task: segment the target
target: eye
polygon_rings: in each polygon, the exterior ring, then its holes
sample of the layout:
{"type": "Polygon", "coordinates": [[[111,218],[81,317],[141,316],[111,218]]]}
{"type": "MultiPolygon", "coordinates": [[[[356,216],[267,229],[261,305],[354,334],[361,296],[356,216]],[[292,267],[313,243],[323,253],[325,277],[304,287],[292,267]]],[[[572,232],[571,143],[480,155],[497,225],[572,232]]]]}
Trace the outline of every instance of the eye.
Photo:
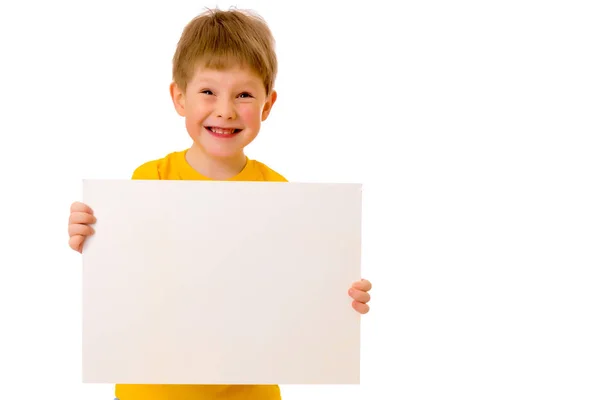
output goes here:
{"type": "Polygon", "coordinates": [[[244,92],[240,94],[239,97],[244,98],[251,98],[253,97],[250,93],[246,92],[244,92]]]}
{"type": "Polygon", "coordinates": [[[213,93],[212,91],[207,89],[204,89],[199,92],[202,94],[212,95],[213,93]]]}

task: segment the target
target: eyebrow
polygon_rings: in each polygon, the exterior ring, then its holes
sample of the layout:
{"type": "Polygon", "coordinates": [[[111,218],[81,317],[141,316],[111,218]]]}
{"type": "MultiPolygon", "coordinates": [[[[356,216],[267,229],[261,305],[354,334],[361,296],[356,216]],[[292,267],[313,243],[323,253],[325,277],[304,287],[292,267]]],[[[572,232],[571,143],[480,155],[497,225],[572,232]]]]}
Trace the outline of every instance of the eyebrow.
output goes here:
{"type": "MultiPolygon", "coordinates": [[[[237,87],[245,87],[249,86],[254,88],[259,87],[263,84],[262,83],[251,80],[246,80],[248,81],[245,81],[235,85],[237,87]]],[[[200,85],[205,83],[210,84],[216,84],[220,83],[216,80],[209,78],[200,78],[202,79],[198,79],[197,84],[201,84],[200,85]]]]}
{"type": "Polygon", "coordinates": [[[240,84],[240,86],[252,86],[257,85],[259,86],[263,84],[261,83],[253,80],[249,80],[240,84]]]}

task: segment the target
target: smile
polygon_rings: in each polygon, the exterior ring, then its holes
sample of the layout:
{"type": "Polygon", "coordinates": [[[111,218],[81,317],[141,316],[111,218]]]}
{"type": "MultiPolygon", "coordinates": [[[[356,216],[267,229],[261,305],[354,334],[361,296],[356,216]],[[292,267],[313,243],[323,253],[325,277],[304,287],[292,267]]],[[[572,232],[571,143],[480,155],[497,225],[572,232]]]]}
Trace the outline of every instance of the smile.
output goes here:
{"type": "Polygon", "coordinates": [[[232,137],[239,133],[243,129],[231,128],[230,128],[212,127],[209,126],[204,128],[214,136],[219,137],[225,138],[232,137]]]}

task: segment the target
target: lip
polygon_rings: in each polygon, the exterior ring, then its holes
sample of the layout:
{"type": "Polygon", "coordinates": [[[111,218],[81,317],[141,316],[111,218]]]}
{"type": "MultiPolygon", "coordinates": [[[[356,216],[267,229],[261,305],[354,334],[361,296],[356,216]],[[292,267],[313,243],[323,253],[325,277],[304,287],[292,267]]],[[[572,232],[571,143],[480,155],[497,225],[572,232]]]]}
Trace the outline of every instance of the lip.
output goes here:
{"type": "Polygon", "coordinates": [[[240,131],[232,134],[222,134],[216,133],[211,130],[206,126],[202,127],[211,135],[218,138],[225,139],[230,139],[235,137],[240,133],[242,129],[236,128],[229,128],[223,127],[211,126],[209,127],[224,129],[236,129],[240,131]]]}

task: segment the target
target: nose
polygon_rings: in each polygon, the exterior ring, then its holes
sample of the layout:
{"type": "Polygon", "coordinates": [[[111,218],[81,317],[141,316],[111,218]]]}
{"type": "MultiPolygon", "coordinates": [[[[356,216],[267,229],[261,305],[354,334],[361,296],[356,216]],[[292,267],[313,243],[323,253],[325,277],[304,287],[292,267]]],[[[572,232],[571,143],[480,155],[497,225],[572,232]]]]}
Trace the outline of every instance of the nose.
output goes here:
{"type": "Polygon", "coordinates": [[[229,99],[225,98],[221,98],[217,103],[216,108],[216,117],[230,120],[228,119],[235,119],[236,117],[235,107],[233,103],[229,99]]]}

